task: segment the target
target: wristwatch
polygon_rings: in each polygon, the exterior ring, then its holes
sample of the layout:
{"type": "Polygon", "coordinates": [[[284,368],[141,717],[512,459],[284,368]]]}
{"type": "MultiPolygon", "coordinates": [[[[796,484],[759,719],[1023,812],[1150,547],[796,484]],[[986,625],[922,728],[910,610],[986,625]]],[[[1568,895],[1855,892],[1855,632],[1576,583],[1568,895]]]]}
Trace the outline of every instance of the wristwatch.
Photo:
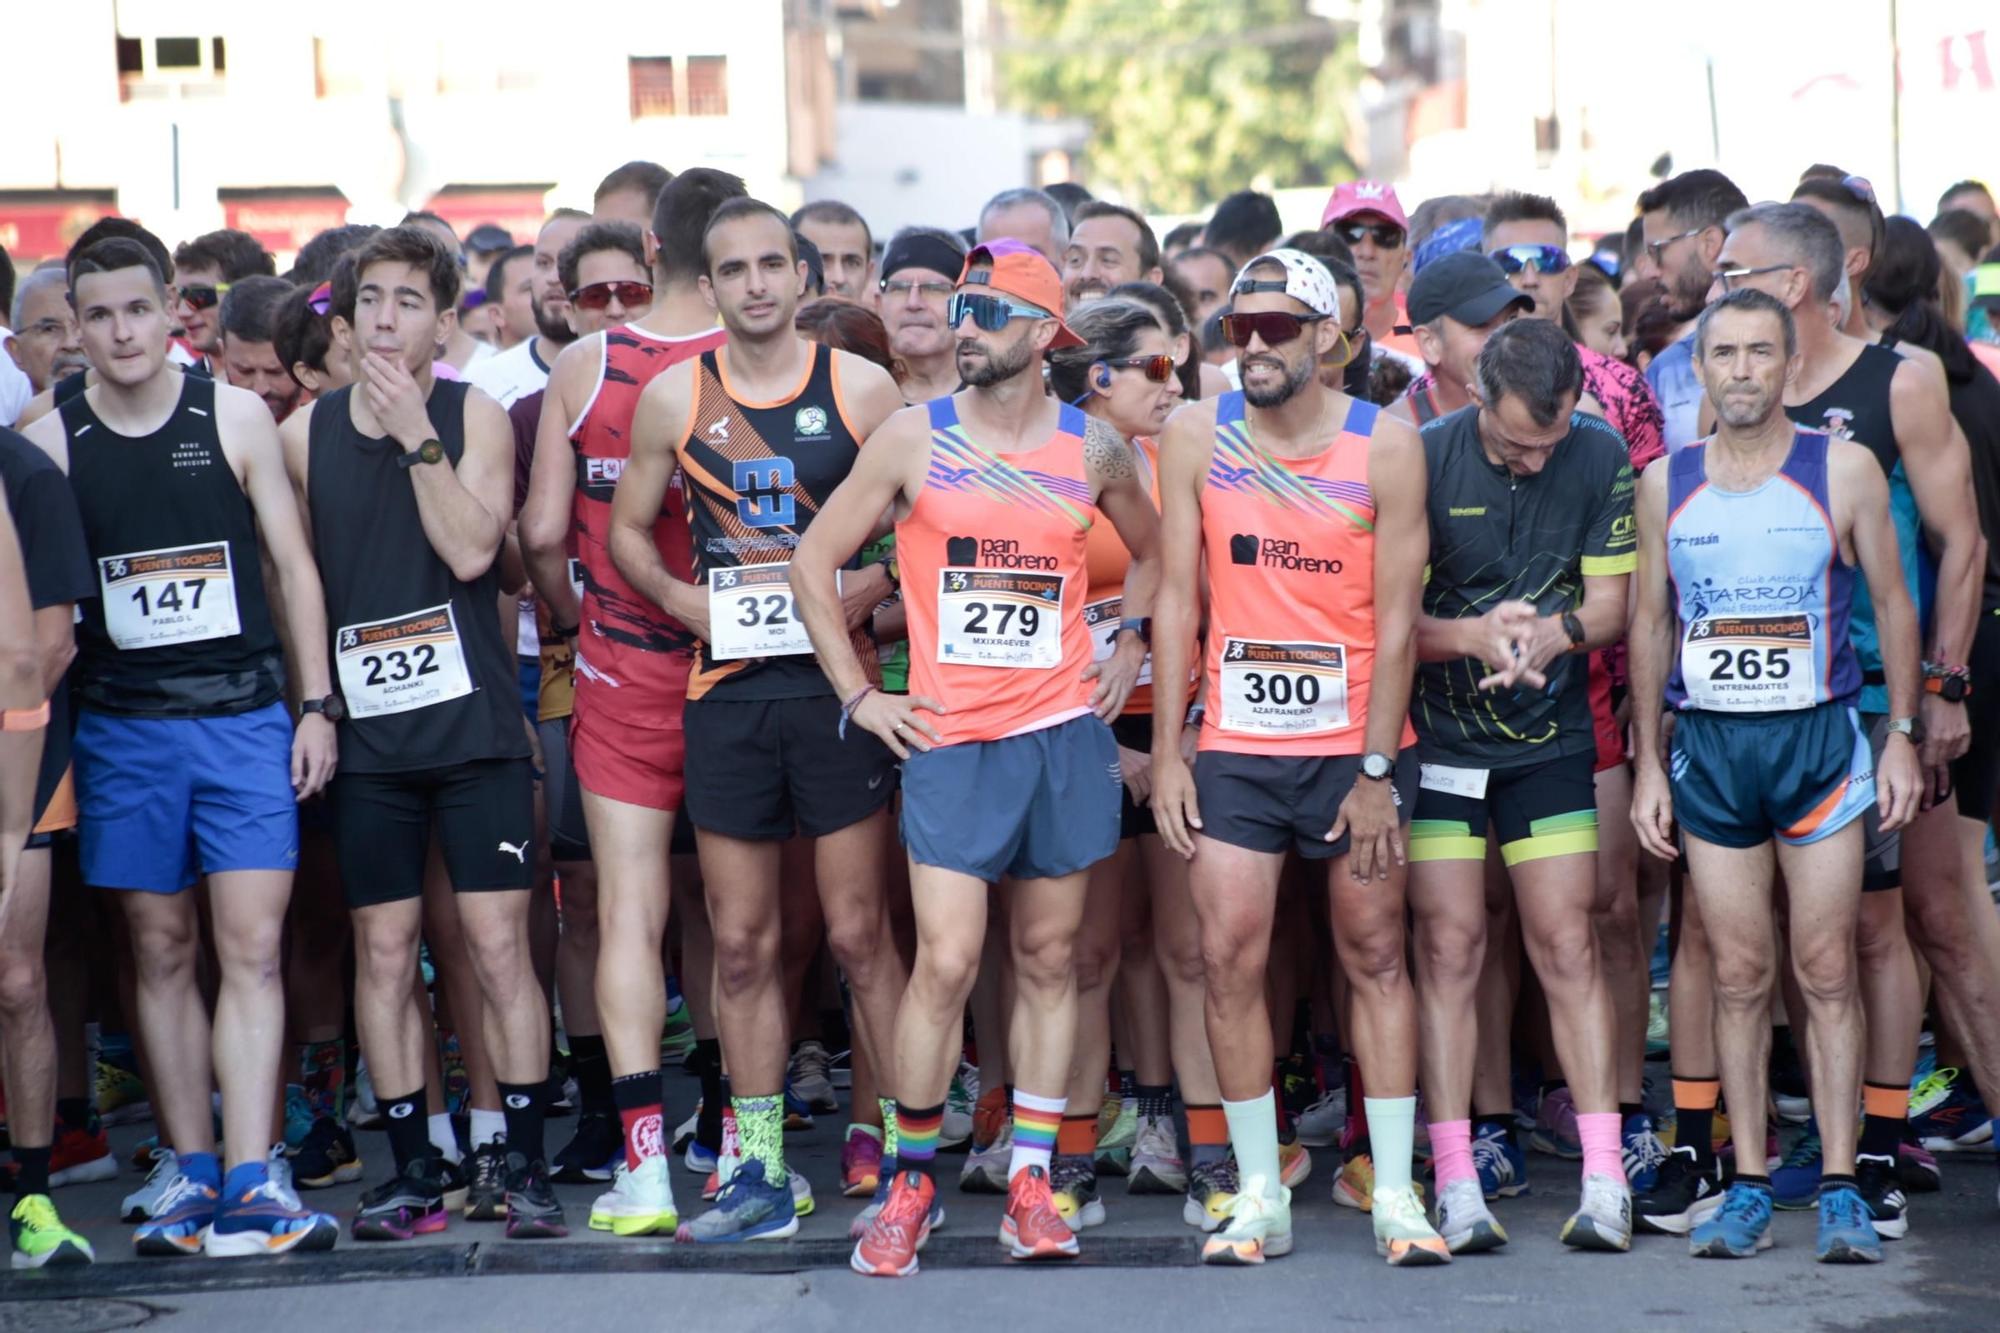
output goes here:
{"type": "Polygon", "coordinates": [[[1362,777],[1378,781],[1386,779],[1393,773],[1395,761],[1393,756],[1380,752],[1370,752],[1363,756],[1361,767],[1362,777]]]}
{"type": "Polygon", "coordinates": [[[419,464],[435,464],[443,461],[446,455],[444,447],[440,441],[434,438],[425,440],[415,451],[408,451],[397,458],[398,466],[407,470],[413,468],[419,464]]]}
{"type": "Polygon", "coordinates": [[[1962,703],[1972,692],[1969,681],[1963,676],[1958,675],[1931,676],[1924,681],[1925,692],[1937,696],[1950,703],[1962,703]]]}
{"type": "Polygon", "coordinates": [[[1891,734],[1900,733],[1913,743],[1919,743],[1922,739],[1920,722],[1914,717],[1891,718],[1887,724],[1886,731],[1891,734]]]}
{"type": "Polygon", "coordinates": [[[1570,611],[1564,611],[1560,617],[1561,625],[1570,641],[1572,650],[1579,649],[1584,645],[1587,635],[1580,618],[1570,611]]]}
{"type": "Polygon", "coordinates": [[[312,714],[320,714],[333,724],[344,720],[346,713],[343,698],[338,694],[330,694],[321,698],[302,700],[299,707],[300,717],[312,714]]]}
{"type": "Polygon", "coordinates": [[[1121,625],[1121,631],[1129,630],[1135,634],[1142,644],[1150,648],[1151,622],[1150,617],[1140,617],[1124,620],[1121,625]]]}

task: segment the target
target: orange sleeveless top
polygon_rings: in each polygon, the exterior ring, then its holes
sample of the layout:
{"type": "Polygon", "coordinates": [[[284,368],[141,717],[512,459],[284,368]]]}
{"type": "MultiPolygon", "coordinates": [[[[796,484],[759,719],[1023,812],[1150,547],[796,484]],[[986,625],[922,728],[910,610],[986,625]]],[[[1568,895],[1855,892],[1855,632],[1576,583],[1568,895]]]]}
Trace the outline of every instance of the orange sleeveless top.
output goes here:
{"type": "MultiPolygon", "coordinates": [[[[1207,692],[1199,748],[1239,753],[1310,756],[1351,755],[1363,752],[1375,639],[1373,571],[1374,505],[1368,483],[1369,442],[1379,409],[1357,399],[1327,450],[1306,459],[1281,459],[1263,452],[1251,437],[1240,390],[1219,397],[1215,442],[1202,499],[1202,527],[1210,596],[1206,659],[1207,692]]],[[[1415,734],[1405,719],[1400,745],[1414,744],[1415,734]]]]}
{"type": "Polygon", "coordinates": [[[960,423],[952,397],[929,402],[932,437],[927,479],[906,517],[896,524],[896,543],[908,623],[910,694],[939,700],[948,711],[926,717],[946,745],[998,739],[1051,726],[1087,713],[1092,684],[1081,675],[1092,659],[1092,639],[1084,620],[1087,533],[1098,517],[1082,452],[1087,419],[1080,410],[1063,404],[1057,430],[1046,444],[1022,454],[994,454],[974,443],[960,423]]]}
{"type": "MultiPolygon", "coordinates": [[[[1088,586],[1084,618],[1093,640],[1093,660],[1109,658],[1122,623],[1122,592],[1131,557],[1113,524],[1099,522],[1090,529],[1086,543],[1087,580],[1088,586]]],[[[1126,714],[1149,715],[1152,710],[1151,661],[1149,656],[1123,710],[1126,714]]],[[[1157,443],[1148,437],[1134,436],[1131,443],[1143,456],[1150,478],[1150,493],[1156,510],[1159,505],[1159,456],[1157,443]]]]}

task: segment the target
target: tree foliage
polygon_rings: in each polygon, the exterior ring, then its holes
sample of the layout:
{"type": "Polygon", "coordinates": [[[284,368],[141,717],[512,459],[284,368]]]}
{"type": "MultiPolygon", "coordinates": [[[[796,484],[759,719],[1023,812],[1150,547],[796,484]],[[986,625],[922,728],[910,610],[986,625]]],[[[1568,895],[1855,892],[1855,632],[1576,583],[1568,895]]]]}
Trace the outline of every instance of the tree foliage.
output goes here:
{"type": "Polygon", "coordinates": [[[1092,126],[1083,183],[1116,189],[1128,203],[1160,212],[1193,212],[1240,188],[1314,185],[1353,172],[1345,147],[1348,103],[1359,75],[1351,35],[1310,14],[1307,0],[1002,0],[1007,35],[1000,65],[1006,97],[1018,109],[1041,115],[1082,118],[1092,126]]]}

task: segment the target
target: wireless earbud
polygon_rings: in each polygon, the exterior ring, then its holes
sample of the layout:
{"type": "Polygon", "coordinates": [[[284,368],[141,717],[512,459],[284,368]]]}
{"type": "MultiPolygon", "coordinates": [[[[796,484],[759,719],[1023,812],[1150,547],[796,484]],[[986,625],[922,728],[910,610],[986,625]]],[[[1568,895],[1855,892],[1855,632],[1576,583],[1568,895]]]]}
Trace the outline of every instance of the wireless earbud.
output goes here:
{"type": "Polygon", "coordinates": [[[1111,386],[1112,378],[1109,371],[1105,369],[1100,369],[1096,380],[1096,384],[1099,389],[1107,389],[1111,386]]]}

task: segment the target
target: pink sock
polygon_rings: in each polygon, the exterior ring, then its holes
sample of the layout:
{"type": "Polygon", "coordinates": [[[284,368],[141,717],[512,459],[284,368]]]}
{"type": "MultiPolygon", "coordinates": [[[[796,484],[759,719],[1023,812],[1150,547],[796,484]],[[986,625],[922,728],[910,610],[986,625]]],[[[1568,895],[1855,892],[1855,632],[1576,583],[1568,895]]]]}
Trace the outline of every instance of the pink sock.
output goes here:
{"type": "Polygon", "coordinates": [[[1615,1112],[1577,1113],[1578,1129],[1583,1151],[1583,1175],[1605,1174],[1622,1183],[1626,1179],[1622,1162],[1621,1116],[1615,1112]]]}
{"type": "Polygon", "coordinates": [[[1463,1178],[1478,1179],[1470,1151],[1471,1121],[1467,1119],[1447,1122],[1431,1121],[1429,1130],[1436,1186],[1440,1193],[1448,1182],[1463,1178]]]}

